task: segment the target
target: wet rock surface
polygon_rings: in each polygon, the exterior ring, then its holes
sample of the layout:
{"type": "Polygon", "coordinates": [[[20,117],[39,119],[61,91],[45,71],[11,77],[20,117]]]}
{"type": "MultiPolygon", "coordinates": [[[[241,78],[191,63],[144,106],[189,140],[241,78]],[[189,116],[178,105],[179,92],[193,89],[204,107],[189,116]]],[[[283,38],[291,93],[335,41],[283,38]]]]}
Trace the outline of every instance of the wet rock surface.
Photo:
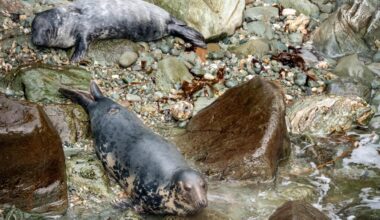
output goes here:
{"type": "Polygon", "coordinates": [[[374,113],[370,106],[365,101],[360,98],[356,97],[326,96],[316,96],[310,97],[298,101],[291,106],[287,111],[287,115],[289,118],[291,128],[291,132],[296,134],[303,133],[308,133],[316,135],[326,135],[334,133],[343,133],[353,128],[358,125],[366,125],[372,117],[374,113]]]}
{"type": "Polygon", "coordinates": [[[256,181],[271,179],[275,174],[278,162],[281,158],[286,157],[286,152],[289,146],[285,122],[285,108],[282,97],[281,92],[276,85],[259,78],[256,78],[238,87],[232,88],[212,104],[200,112],[191,120],[186,129],[188,133],[177,138],[177,142],[180,148],[189,159],[194,159],[206,174],[213,176],[218,176],[219,178],[236,179],[250,179],[256,181]]]}
{"type": "Polygon", "coordinates": [[[310,204],[304,201],[289,201],[277,209],[269,219],[270,220],[292,220],[296,219],[309,220],[328,220],[329,218],[323,213],[314,207],[310,204]]]}
{"type": "MultiPolygon", "coordinates": [[[[292,144],[289,159],[279,165],[274,179],[261,183],[253,183],[249,180],[222,181],[217,178],[209,179],[208,209],[198,215],[185,218],[181,217],[144,216],[129,210],[122,212],[112,206],[113,202],[124,196],[119,186],[103,175],[104,170],[99,164],[90,140],[84,140],[78,131],[85,121],[77,117],[75,110],[63,110],[60,105],[54,104],[54,111],[64,112],[68,118],[59,120],[65,126],[70,126],[71,133],[64,127],[61,136],[70,140],[81,139],[73,142],[64,141],[68,179],[69,209],[62,219],[252,219],[267,220],[279,206],[290,200],[300,200],[308,202],[332,219],[377,219],[379,215],[379,167],[380,93],[379,48],[378,1],[330,0],[281,1],[263,0],[246,0],[244,13],[239,7],[220,9],[222,4],[230,6],[240,1],[165,1],[161,1],[176,7],[173,14],[182,14],[191,18],[180,18],[187,22],[198,21],[193,27],[201,26],[204,33],[216,33],[217,39],[209,39],[207,51],[194,50],[181,38],[169,36],[154,42],[133,42],[126,40],[107,40],[92,43],[86,60],[77,65],[89,73],[89,77],[98,83],[105,95],[133,111],[150,127],[160,134],[169,138],[183,134],[191,116],[191,105],[194,105],[193,117],[228,91],[258,76],[279,84],[288,107],[305,97],[329,94],[331,83],[338,85],[341,95],[353,93],[366,99],[368,89],[372,94],[371,107],[376,113],[369,125],[355,125],[345,132],[315,137],[316,133],[305,132],[298,134],[290,134],[292,144]],[[169,89],[164,90],[157,86],[158,63],[169,58],[177,59],[192,76],[184,88],[182,79],[173,81],[164,77],[169,89]],[[351,57],[363,48],[364,52],[351,57]],[[311,37],[317,32],[318,38],[311,37]],[[239,25],[230,32],[232,26],[239,25]],[[223,32],[231,34],[228,38],[223,32]]],[[[72,2],[69,0],[48,0],[18,1],[0,0],[0,92],[19,99],[26,99],[20,78],[14,78],[19,68],[27,69],[37,63],[64,70],[71,69],[69,58],[73,51],[54,48],[36,48],[30,41],[31,24],[35,13],[72,2]],[[16,89],[9,82],[19,85],[16,89]]],[[[0,206],[0,218],[42,218],[34,214],[28,214],[10,205],[0,206]]],[[[342,117],[340,110],[334,109],[327,111],[326,118],[342,117]]],[[[327,123],[319,128],[325,132],[331,127],[331,123],[327,123]]],[[[30,82],[28,88],[40,88],[41,83],[34,87],[30,82]]],[[[52,105],[37,101],[46,108],[52,105]]],[[[53,98],[59,103],[71,103],[53,98]]],[[[325,108],[320,108],[322,120],[325,108]]],[[[187,161],[194,165],[194,158],[187,161]]],[[[170,70],[170,62],[164,70],[170,70]]]]}
{"type": "Polygon", "coordinates": [[[12,204],[21,209],[27,211],[52,215],[62,214],[66,211],[68,204],[64,153],[63,155],[62,144],[57,132],[40,106],[34,105],[10,100],[1,95],[0,100],[0,174],[0,204],[12,204]]]}

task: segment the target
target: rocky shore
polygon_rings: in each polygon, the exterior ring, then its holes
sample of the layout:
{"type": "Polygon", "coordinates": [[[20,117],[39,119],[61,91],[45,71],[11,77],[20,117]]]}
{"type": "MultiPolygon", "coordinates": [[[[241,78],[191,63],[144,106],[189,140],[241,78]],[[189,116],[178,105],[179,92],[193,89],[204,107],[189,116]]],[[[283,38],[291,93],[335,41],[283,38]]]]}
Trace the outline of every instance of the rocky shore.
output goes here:
{"type": "Polygon", "coordinates": [[[42,216],[60,215],[61,219],[157,219],[158,217],[139,215],[130,210],[122,212],[112,206],[115,201],[125,196],[119,186],[106,174],[93,149],[87,115],[82,108],[65,99],[57,91],[60,86],[88,92],[90,80],[95,80],[106,96],[111,98],[137,114],[147,126],[174,142],[194,167],[206,174],[210,183],[208,208],[193,219],[273,219],[292,210],[300,216],[318,215],[322,219],[366,219],[380,217],[380,192],[378,186],[380,179],[380,3],[376,0],[355,1],[351,0],[190,0],[151,0],[202,33],[207,39],[207,51],[192,48],[182,39],[170,36],[154,42],[133,42],[126,39],[98,41],[91,44],[85,60],[75,65],[69,63],[73,49],[37,48],[30,42],[31,23],[36,13],[70,2],[66,0],[0,0],[0,176],[10,176],[8,167],[15,165],[16,178],[12,183],[0,177],[0,204],[0,219],[30,219],[42,216]],[[34,173],[24,173],[27,168],[52,168],[47,161],[64,159],[66,163],[54,164],[56,170],[66,169],[66,174],[32,182],[33,190],[24,190],[34,173]],[[38,121],[36,131],[26,130],[31,119],[38,121]],[[44,147],[54,145],[56,154],[49,153],[44,147]],[[31,157],[23,153],[27,145],[30,149],[31,157]],[[48,139],[35,140],[36,133],[48,139]],[[28,198],[23,205],[18,198],[28,198]],[[20,115],[18,120],[9,109],[20,115]],[[17,130],[9,136],[10,128],[17,130]]]}

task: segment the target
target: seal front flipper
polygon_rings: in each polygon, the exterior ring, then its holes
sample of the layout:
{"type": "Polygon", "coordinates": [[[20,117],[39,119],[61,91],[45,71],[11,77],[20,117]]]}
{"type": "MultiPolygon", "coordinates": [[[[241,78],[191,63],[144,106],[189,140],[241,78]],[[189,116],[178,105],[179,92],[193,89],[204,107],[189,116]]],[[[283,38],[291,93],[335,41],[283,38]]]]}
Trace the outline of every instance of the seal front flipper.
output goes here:
{"type": "Polygon", "coordinates": [[[76,63],[82,60],[84,57],[86,53],[88,46],[88,41],[82,36],[78,36],[75,46],[75,49],[70,61],[73,63],[76,63]]]}
{"type": "Polygon", "coordinates": [[[198,47],[205,48],[207,47],[205,40],[202,34],[196,30],[188,26],[183,22],[173,17],[171,19],[171,23],[168,24],[168,28],[169,34],[174,35],[172,36],[177,36],[189,41],[189,42],[198,47]]]}
{"type": "Polygon", "coordinates": [[[91,95],[82,92],[70,90],[65,88],[60,88],[58,91],[67,98],[68,98],[74,102],[79,104],[80,105],[88,112],[88,108],[93,104],[95,103],[95,102],[91,96],[91,95]]]}

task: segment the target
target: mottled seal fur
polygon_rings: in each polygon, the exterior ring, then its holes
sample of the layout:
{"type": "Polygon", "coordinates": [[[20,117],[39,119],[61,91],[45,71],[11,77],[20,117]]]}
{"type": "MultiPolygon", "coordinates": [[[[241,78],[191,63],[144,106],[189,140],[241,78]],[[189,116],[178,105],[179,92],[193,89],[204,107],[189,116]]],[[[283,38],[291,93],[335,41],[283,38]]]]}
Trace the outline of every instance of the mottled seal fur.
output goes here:
{"type": "Polygon", "coordinates": [[[103,96],[96,84],[92,82],[90,87],[91,95],[62,88],[59,91],[65,96],[78,103],[83,106],[90,116],[92,134],[95,141],[95,147],[97,155],[103,163],[106,169],[113,176],[132,198],[133,204],[137,206],[147,213],[160,214],[186,215],[195,213],[207,206],[207,183],[201,174],[190,168],[176,147],[146,127],[136,115],[110,99],[103,96]]]}
{"type": "Polygon", "coordinates": [[[183,22],[175,18],[163,9],[157,6],[141,0],[78,0],[65,6],[55,8],[36,14],[32,24],[32,42],[38,46],[65,48],[69,48],[75,45],[75,51],[70,61],[76,62],[81,60],[84,56],[90,42],[96,39],[106,39],[125,38],[137,41],[151,41],[159,39],[168,35],[172,35],[184,38],[194,45],[202,48],[206,47],[203,35],[194,29],[189,27],[183,22]]]}

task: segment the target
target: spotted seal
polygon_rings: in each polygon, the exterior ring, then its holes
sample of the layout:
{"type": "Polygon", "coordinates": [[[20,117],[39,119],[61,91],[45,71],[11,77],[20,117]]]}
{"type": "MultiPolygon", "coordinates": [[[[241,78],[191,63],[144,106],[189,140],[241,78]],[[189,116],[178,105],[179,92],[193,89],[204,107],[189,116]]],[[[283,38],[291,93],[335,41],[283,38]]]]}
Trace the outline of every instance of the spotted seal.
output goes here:
{"type": "Polygon", "coordinates": [[[126,38],[135,41],[153,41],[169,35],[181,37],[198,47],[206,48],[203,35],[183,22],[175,18],[162,8],[142,0],[77,0],[70,4],[52,9],[36,14],[32,24],[32,42],[38,46],[64,48],[68,48],[75,46],[74,53],[71,58],[71,62],[78,62],[83,58],[90,42],[96,39],[107,39],[126,38]]]}
{"type": "Polygon", "coordinates": [[[95,141],[95,148],[97,155],[100,159],[108,172],[112,175],[131,197],[134,204],[145,212],[155,214],[187,215],[196,213],[207,206],[207,184],[202,175],[195,170],[191,169],[175,146],[146,127],[136,115],[110,99],[103,96],[97,85],[91,81],[90,90],[91,95],[84,93],[61,88],[60,93],[84,107],[90,117],[91,128],[93,137],[95,141]]]}

